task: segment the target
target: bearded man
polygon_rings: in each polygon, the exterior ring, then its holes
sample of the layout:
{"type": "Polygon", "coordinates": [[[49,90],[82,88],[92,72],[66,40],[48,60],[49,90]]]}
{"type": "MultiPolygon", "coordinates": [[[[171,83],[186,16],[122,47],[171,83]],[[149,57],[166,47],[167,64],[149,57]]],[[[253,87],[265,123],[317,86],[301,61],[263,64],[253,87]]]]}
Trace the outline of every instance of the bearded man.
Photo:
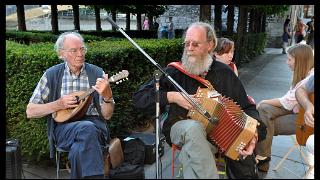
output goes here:
{"type": "MultiPolygon", "coordinates": [[[[214,178],[219,178],[215,161],[215,155],[217,152],[217,147],[210,143],[207,139],[207,134],[204,125],[199,121],[188,118],[187,113],[193,107],[166,77],[162,76],[159,81],[160,85],[160,106],[162,113],[166,106],[170,104],[168,119],[164,122],[162,131],[166,137],[166,142],[171,145],[172,143],[182,148],[179,156],[179,160],[182,164],[184,178],[192,179],[197,178],[205,179],[214,178]]],[[[189,73],[198,76],[200,76],[208,80],[219,93],[232,99],[250,116],[259,120],[259,115],[254,104],[248,102],[247,94],[241,82],[231,69],[226,65],[214,59],[210,55],[216,46],[217,42],[216,35],[209,23],[197,22],[189,26],[184,36],[184,52],[181,60],[182,68],[189,73]]],[[[226,157],[227,167],[233,171],[227,171],[229,178],[257,178],[256,173],[247,171],[255,171],[255,162],[253,152],[257,138],[253,138],[249,147],[239,152],[245,159],[237,162],[226,157]],[[240,172],[241,169],[249,169],[245,172],[240,172]]],[[[134,105],[137,110],[150,116],[154,116],[156,109],[156,104],[155,99],[156,95],[155,84],[155,80],[150,80],[140,87],[138,91],[134,93],[133,98],[134,105]]],[[[169,66],[164,70],[188,93],[199,103],[199,100],[195,96],[198,87],[206,88],[205,86],[195,79],[190,77],[174,67],[169,66]]],[[[258,134],[259,140],[264,139],[266,131],[264,124],[259,121],[260,125],[258,129],[258,134]]]]}

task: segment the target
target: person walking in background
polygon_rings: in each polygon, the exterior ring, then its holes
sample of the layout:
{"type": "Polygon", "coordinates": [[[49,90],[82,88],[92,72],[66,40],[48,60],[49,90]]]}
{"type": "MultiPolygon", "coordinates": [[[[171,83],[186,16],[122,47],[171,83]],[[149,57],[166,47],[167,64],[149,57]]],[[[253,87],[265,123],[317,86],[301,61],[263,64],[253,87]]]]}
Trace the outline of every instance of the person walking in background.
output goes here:
{"type": "Polygon", "coordinates": [[[303,23],[302,19],[298,18],[297,21],[297,23],[295,27],[295,39],[297,44],[301,42],[304,38],[306,34],[306,28],[308,28],[308,26],[304,23],[303,23]]]}
{"type": "Polygon", "coordinates": [[[149,30],[150,27],[148,17],[145,17],[145,19],[143,23],[143,30],[149,30]]]}
{"type": "Polygon", "coordinates": [[[155,18],[154,21],[152,28],[154,30],[158,30],[159,27],[158,18],[155,18]]]}
{"type": "Polygon", "coordinates": [[[168,30],[168,39],[170,39],[174,38],[174,23],[172,21],[172,17],[169,17],[168,30]]]}
{"type": "Polygon", "coordinates": [[[307,44],[310,45],[314,50],[314,16],[312,16],[311,21],[310,20],[307,24],[308,26],[307,35],[307,44]]]}
{"type": "Polygon", "coordinates": [[[288,39],[291,38],[290,25],[290,20],[288,17],[285,21],[284,26],[283,24],[283,29],[282,42],[283,40],[282,49],[282,53],[285,54],[287,53],[288,39]]]}
{"type": "Polygon", "coordinates": [[[273,136],[280,135],[290,135],[296,133],[296,127],[295,123],[296,115],[299,111],[299,106],[295,96],[295,91],[304,83],[314,74],[314,57],[312,49],[309,45],[303,44],[296,44],[288,49],[288,58],[287,63],[289,67],[293,72],[293,77],[290,89],[283,97],[264,100],[257,104],[257,109],[259,112],[261,120],[266,124],[267,128],[267,136],[265,140],[258,142],[255,151],[257,156],[258,166],[259,171],[267,172],[269,168],[269,163],[271,159],[271,148],[272,144],[273,136]]]}

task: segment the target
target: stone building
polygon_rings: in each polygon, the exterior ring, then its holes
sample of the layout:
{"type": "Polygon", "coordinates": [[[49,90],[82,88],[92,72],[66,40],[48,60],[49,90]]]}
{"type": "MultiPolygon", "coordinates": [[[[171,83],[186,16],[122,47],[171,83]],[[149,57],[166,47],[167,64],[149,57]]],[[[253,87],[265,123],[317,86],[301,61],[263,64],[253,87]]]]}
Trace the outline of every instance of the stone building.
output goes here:
{"type": "MultiPolygon", "coordinates": [[[[295,24],[296,19],[290,17],[297,17],[304,18],[305,14],[304,9],[306,5],[291,5],[288,11],[281,16],[271,16],[267,17],[266,31],[268,35],[266,47],[271,47],[280,48],[282,43],[283,23],[288,15],[292,20],[291,25],[295,24]]],[[[175,25],[175,29],[186,29],[190,23],[195,22],[199,20],[200,10],[200,5],[168,5],[168,10],[162,15],[158,18],[160,27],[167,25],[169,21],[169,17],[172,16],[174,25],[175,25]]],[[[224,11],[225,5],[222,8],[222,30],[226,30],[226,24],[228,11],[224,11]]],[[[235,13],[234,32],[236,32],[237,25],[238,21],[238,9],[239,8],[235,7],[235,13]]],[[[214,26],[214,4],[211,7],[211,25],[214,26]]],[[[314,8],[313,4],[307,9],[313,13],[314,8]]]]}

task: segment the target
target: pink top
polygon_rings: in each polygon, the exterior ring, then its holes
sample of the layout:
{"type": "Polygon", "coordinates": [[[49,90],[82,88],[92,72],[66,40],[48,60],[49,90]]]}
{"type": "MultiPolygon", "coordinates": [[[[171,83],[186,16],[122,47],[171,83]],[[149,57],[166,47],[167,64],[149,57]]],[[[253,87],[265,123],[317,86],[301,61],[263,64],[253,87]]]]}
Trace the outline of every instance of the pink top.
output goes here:
{"type": "Polygon", "coordinates": [[[314,72],[313,68],[312,68],[309,73],[308,76],[299,82],[298,82],[294,88],[290,87],[289,91],[282,97],[280,98],[278,98],[282,106],[286,109],[290,111],[293,110],[294,113],[298,113],[299,111],[299,107],[295,105],[299,104],[298,103],[295,96],[295,92],[297,88],[298,88],[309,79],[312,74],[314,74],[314,72]]]}
{"type": "Polygon", "coordinates": [[[145,20],[144,23],[144,30],[149,30],[149,24],[148,20],[145,20]]]}

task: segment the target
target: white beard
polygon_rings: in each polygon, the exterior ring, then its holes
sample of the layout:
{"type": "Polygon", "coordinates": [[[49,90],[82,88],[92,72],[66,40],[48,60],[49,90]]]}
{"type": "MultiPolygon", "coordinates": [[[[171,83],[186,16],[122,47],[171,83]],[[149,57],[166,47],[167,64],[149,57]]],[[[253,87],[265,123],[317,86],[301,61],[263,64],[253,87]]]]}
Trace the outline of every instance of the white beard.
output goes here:
{"type": "Polygon", "coordinates": [[[200,58],[197,57],[192,55],[188,55],[186,50],[185,50],[182,57],[182,65],[186,71],[192,74],[196,75],[200,75],[204,73],[204,72],[208,72],[213,61],[212,57],[208,54],[200,57],[200,58]]]}

